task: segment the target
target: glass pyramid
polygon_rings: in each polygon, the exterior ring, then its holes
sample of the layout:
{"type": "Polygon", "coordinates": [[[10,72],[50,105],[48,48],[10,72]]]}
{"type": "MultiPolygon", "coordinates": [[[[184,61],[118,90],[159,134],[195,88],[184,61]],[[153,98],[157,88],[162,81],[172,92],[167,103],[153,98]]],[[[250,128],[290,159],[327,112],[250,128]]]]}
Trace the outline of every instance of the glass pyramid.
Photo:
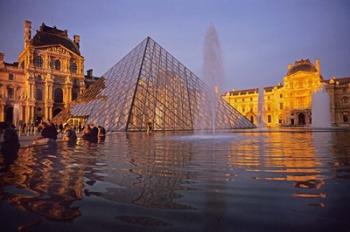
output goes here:
{"type": "MultiPolygon", "coordinates": [[[[104,74],[102,78],[95,83],[71,106],[70,117],[87,117],[87,123],[104,126],[108,131],[145,131],[149,123],[154,130],[184,130],[211,129],[212,119],[211,115],[203,104],[209,95],[208,87],[193,73],[153,40],[149,36],[104,74]]],[[[253,124],[218,96],[217,98],[216,128],[221,129],[244,128],[254,128],[253,124]]]]}

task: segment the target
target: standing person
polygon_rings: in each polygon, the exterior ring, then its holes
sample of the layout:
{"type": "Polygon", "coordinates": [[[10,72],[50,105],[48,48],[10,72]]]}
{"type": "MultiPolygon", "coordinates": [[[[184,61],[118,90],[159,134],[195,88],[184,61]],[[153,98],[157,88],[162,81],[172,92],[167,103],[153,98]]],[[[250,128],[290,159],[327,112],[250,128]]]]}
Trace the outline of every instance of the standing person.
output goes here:
{"type": "Polygon", "coordinates": [[[4,130],[3,133],[3,140],[1,143],[1,153],[3,154],[4,158],[5,166],[7,166],[13,163],[17,158],[17,154],[20,147],[19,139],[16,131],[14,125],[8,126],[10,125],[6,124],[2,126],[4,130]]]}
{"type": "Polygon", "coordinates": [[[50,135],[50,139],[57,140],[57,137],[58,133],[55,125],[53,124],[55,123],[51,123],[49,127],[50,135]]]}
{"type": "Polygon", "coordinates": [[[105,140],[106,132],[105,128],[101,126],[98,126],[98,139],[101,143],[102,142],[105,140]]]}
{"type": "Polygon", "coordinates": [[[72,142],[76,141],[77,137],[74,129],[72,128],[68,125],[67,125],[65,129],[64,135],[63,138],[64,141],[72,142]]]}
{"type": "Polygon", "coordinates": [[[92,124],[91,123],[92,131],[92,139],[97,141],[98,139],[98,135],[99,131],[97,127],[92,124]]]}
{"type": "Polygon", "coordinates": [[[153,128],[152,127],[152,122],[150,121],[148,121],[147,126],[147,132],[146,130],[147,135],[150,135],[153,128]]]}
{"type": "Polygon", "coordinates": [[[94,143],[97,143],[98,139],[98,130],[97,128],[92,125],[94,124],[89,124],[91,125],[87,125],[83,132],[83,134],[82,138],[87,141],[94,143]]]}
{"type": "Polygon", "coordinates": [[[64,128],[62,124],[62,122],[58,127],[60,133],[64,133],[64,128]]]}
{"type": "Polygon", "coordinates": [[[26,135],[25,134],[26,130],[26,123],[23,123],[22,128],[21,126],[22,134],[26,135]]]}
{"type": "Polygon", "coordinates": [[[47,138],[51,140],[56,140],[57,138],[57,131],[55,127],[52,123],[48,124],[44,122],[42,125],[43,125],[43,130],[42,128],[41,134],[42,138],[47,138]]]}
{"type": "Polygon", "coordinates": [[[85,140],[89,140],[91,136],[91,132],[92,134],[91,129],[89,126],[86,126],[83,131],[82,139],[83,138],[85,140]]]}

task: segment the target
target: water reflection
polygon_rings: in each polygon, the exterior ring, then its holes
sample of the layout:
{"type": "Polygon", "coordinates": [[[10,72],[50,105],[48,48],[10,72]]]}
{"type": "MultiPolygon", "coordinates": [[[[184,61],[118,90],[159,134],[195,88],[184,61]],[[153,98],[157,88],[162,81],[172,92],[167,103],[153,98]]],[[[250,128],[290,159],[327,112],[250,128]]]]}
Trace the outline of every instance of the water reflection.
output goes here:
{"type": "MultiPolygon", "coordinates": [[[[72,157],[72,153],[76,151],[79,156],[79,151],[72,146],[64,145],[60,149],[55,143],[47,146],[24,149],[20,154],[17,160],[10,167],[6,172],[1,173],[0,186],[0,197],[14,205],[17,209],[26,210],[38,214],[48,219],[61,220],[70,220],[81,215],[79,208],[72,206],[74,202],[83,198],[84,176],[96,179],[93,173],[93,167],[88,166],[85,159],[76,159],[77,157],[72,157]],[[87,176],[84,172],[88,172],[87,176]]],[[[95,159],[91,149],[90,163],[95,159]]]]}
{"type": "MultiPolygon", "coordinates": [[[[350,148],[349,133],[343,132],[305,133],[252,132],[211,139],[186,139],[186,132],[180,139],[174,134],[155,134],[150,136],[140,133],[119,133],[108,136],[103,144],[86,144],[88,143],[50,145],[21,150],[17,160],[6,170],[1,173],[0,182],[0,198],[2,203],[6,202],[21,212],[26,212],[53,221],[65,221],[72,222],[80,228],[84,220],[74,220],[78,218],[108,222],[112,225],[125,226],[166,227],[181,231],[188,225],[198,231],[209,230],[226,230],[235,226],[246,230],[256,231],[260,224],[273,229],[277,220],[281,230],[291,228],[290,217],[297,221],[292,225],[310,224],[319,217],[341,219],[339,226],[349,225],[340,213],[350,209],[349,189],[350,185],[350,148]],[[310,218],[299,216],[312,212],[310,218]],[[96,215],[93,209],[98,206],[100,210],[96,215]],[[328,211],[309,211],[326,209],[328,211]],[[300,215],[290,213],[299,211],[300,215]]],[[[333,222],[325,220],[319,228],[327,228],[333,222]]],[[[22,226],[22,222],[16,221],[16,227],[22,226]]],[[[47,222],[41,220],[41,224],[48,226],[47,222]]],[[[5,214],[4,209],[0,208],[1,215],[5,214]]],[[[55,224],[61,226],[64,231],[64,224],[55,224]]]]}

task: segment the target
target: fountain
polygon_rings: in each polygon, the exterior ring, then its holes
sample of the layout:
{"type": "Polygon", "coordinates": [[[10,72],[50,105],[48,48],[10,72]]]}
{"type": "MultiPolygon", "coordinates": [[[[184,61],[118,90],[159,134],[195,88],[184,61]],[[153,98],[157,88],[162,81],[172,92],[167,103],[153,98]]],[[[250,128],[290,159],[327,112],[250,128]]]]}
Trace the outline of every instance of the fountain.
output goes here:
{"type": "Polygon", "coordinates": [[[265,128],[264,117],[264,88],[262,87],[260,88],[259,89],[258,106],[257,128],[260,129],[265,128]]]}
{"type": "Polygon", "coordinates": [[[204,51],[203,72],[204,80],[209,88],[209,103],[202,104],[205,108],[205,104],[209,104],[208,110],[210,111],[208,115],[211,115],[211,120],[212,134],[216,135],[215,134],[216,126],[216,120],[217,102],[217,97],[220,96],[220,89],[224,78],[224,74],[222,58],[220,43],[218,37],[215,27],[211,24],[208,28],[205,39],[204,44],[204,51]]]}
{"type": "Polygon", "coordinates": [[[313,93],[312,100],[312,127],[315,128],[327,128],[331,127],[330,103],[329,95],[326,90],[324,85],[321,89],[316,92],[313,93]]]}

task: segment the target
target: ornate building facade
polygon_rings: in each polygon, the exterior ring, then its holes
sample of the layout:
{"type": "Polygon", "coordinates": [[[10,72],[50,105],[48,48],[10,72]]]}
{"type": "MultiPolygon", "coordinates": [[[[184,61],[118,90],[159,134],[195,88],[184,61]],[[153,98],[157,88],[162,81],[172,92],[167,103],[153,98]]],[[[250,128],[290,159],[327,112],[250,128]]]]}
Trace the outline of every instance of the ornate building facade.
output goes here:
{"type": "Polygon", "coordinates": [[[66,107],[84,90],[84,58],[80,53],[79,45],[81,37],[75,34],[73,40],[69,39],[67,30],[61,30],[54,27],[47,26],[43,23],[33,38],[31,35],[31,21],[24,21],[24,47],[18,58],[18,62],[11,64],[4,62],[4,54],[0,53],[0,121],[7,121],[15,124],[24,123],[32,123],[43,119],[50,120],[57,114],[66,107]]]}
{"type": "Polygon", "coordinates": [[[312,99],[313,93],[317,92],[324,86],[329,94],[330,100],[330,106],[327,106],[331,112],[331,123],[335,126],[350,126],[349,118],[350,110],[350,78],[336,78],[334,77],[330,80],[324,80],[321,74],[320,61],[315,59],[314,64],[307,59],[298,61],[293,64],[289,64],[287,74],[283,77],[283,82],[275,86],[243,90],[236,90],[228,92],[224,95],[224,99],[244,115],[252,122],[258,125],[258,119],[260,114],[264,125],[268,127],[291,126],[310,126],[312,123],[312,99]],[[260,102],[262,110],[259,110],[259,102],[260,102]]]}

